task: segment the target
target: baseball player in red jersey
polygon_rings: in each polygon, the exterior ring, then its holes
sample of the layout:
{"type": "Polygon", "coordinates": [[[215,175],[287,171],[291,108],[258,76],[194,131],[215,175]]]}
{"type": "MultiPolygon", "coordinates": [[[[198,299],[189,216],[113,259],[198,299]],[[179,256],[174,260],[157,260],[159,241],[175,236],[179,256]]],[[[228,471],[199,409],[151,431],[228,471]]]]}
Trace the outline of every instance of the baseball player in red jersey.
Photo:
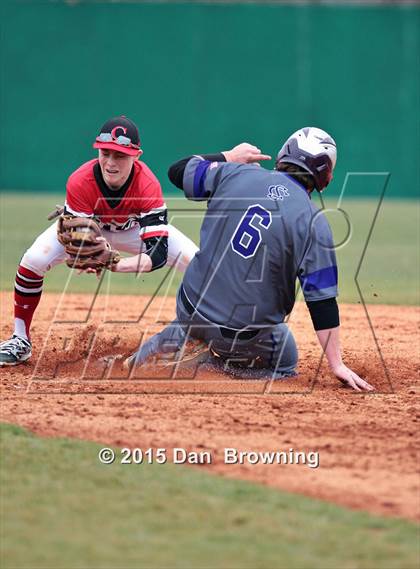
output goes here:
{"type": "MultiPolygon", "coordinates": [[[[92,217],[99,223],[103,236],[113,248],[134,255],[122,259],[111,269],[116,272],[149,272],[160,268],[167,264],[184,271],[198,249],[192,241],[167,222],[167,211],[159,181],[143,161],[138,161],[142,153],[137,126],[125,116],[118,116],[107,121],[102,127],[93,145],[99,152],[98,158],[88,161],[71,174],[67,182],[64,214],[77,217],[92,217]]],[[[41,297],[44,276],[48,270],[65,261],[67,257],[64,247],[57,238],[57,223],[53,223],[35,241],[23,256],[18,267],[15,284],[15,326],[13,336],[0,344],[0,365],[16,365],[30,359],[32,350],[30,327],[33,316],[41,297]]]]}

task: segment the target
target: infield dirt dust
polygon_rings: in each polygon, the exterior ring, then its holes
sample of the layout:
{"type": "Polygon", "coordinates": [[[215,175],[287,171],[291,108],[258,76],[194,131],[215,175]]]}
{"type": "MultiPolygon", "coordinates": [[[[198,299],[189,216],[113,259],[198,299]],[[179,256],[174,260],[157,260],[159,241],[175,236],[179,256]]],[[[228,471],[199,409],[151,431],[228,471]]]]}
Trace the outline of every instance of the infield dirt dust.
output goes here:
{"type": "MultiPolygon", "coordinates": [[[[289,321],[299,348],[299,376],[285,381],[244,381],[232,378],[203,364],[197,368],[194,364],[149,366],[130,375],[121,365],[124,357],[136,349],[141,339],[161,329],[175,315],[175,300],[134,296],[98,297],[93,307],[90,295],[67,294],[62,304],[61,295],[44,293],[33,326],[33,358],[19,367],[0,368],[2,387],[1,419],[27,428],[42,436],[65,436],[92,440],[115,446],[181,448],[195,451],[210,450],[214,463],[199,467],[227,477],[240,478],[384,515],[420,520],[419,479],[419,429],[420,415],[418,406],[419,338],[419,310],[414,307],[371,305],[367,307],[374,336],[363,305],[340,305],[341,333],[344,361],[378,390],[373,394],[359,394],[343,387],[328,371],[304,304],[298,302],[289,321]],[[224,447],[255,451],[319,451],[320,466],[312,469],[304,465],[223,464],[224,447]]],[[[10,337],[13,302],[11,293],[1,293],[2,309],[1,340],[10,337]]]]}

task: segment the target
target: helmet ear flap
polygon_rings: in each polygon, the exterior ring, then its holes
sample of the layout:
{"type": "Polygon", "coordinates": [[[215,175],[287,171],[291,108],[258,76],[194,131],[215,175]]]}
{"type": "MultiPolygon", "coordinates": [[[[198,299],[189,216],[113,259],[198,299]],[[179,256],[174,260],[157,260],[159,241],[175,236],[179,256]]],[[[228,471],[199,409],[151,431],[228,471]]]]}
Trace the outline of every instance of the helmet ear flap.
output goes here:
{"type": "Polygon", "coordinates": [[[327,187],[332,180],[333,178],[332,172],[330,172],[328,178],[326,180],[323,188],[319,190],[316,190],[320,193],[322,193],[327,187]]]}

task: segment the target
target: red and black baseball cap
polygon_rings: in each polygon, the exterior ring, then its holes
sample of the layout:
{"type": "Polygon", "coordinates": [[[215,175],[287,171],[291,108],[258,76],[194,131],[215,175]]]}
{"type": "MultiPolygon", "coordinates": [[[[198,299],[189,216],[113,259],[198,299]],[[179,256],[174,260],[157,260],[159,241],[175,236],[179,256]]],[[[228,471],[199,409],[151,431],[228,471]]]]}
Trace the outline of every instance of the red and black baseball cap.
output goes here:
{"type": "Polygon", "coordinates": [[[113,150],[133,156],[137,155],[140,151],[141,154],[138,129],[135,123],[123,115],[109,119],[102,127],[93,145],[94,148],[99,149],[106,149],[113,150]]]}

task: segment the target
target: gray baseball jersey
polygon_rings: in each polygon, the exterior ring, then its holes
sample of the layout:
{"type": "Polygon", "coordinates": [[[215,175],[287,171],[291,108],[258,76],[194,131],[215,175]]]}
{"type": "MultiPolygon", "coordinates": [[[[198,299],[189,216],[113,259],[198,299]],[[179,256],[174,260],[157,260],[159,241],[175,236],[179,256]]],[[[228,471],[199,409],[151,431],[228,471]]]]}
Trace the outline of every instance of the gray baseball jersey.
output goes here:
{"type": "Polygon", "coordinates": [[[281,323],[293,308],[296,292],[296,279],[299,279],[306,302],[337,297],[337,267],[331,231],[325,216],[312,202],[305,189],[289,175],[276,171],[268,171],[260,166],[208,161],[198,156],[189,160],[184,171],[183,186],[186,197],[193,200],[208,200],[208,208],[201,228],[200,249],[191,262],[184,277],[183,284],[186,295],[199,312],[212,322],[231,328],[258,327],[281,323]]]}

